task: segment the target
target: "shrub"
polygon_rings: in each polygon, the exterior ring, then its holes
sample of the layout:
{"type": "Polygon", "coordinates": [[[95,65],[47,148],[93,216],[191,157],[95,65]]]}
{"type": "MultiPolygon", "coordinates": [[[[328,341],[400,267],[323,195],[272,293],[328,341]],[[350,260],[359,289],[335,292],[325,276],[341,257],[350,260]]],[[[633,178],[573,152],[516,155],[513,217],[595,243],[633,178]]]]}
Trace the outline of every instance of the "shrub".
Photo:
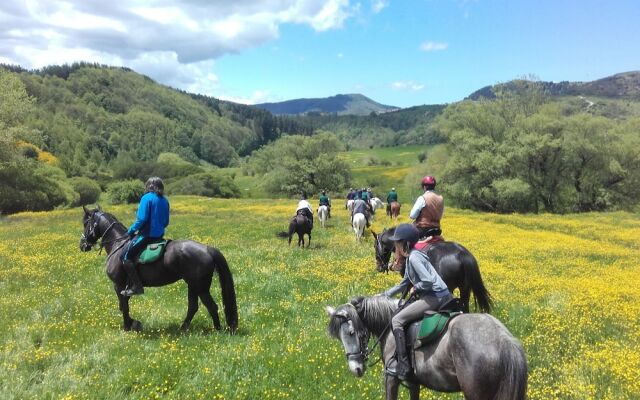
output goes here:
{"type": "Polygon", "coordinates": [[[138,180],[126,180],[128,181],[123,181],[111,183],[107,188],[107,192],[112,204],[133,203],[137,203],[144,193],[144,184],[138,180]]]}
{"type": "Polygon", "coordinates": [[[221,173],[209,172],[207,173],[200,173],[187,176],[167,185],[167,192],[170,194],[181,194],[196,195],[210,197],[220,197],[225,198],[240,197],[240,190],[230,177],[221,173]]]}
{"type": "Polygon", "coordinates": [[[427,158],[427,154],[424,152],[422,152],[417,155],[417,156],[419,163],[423,163],[426,159],[427,158]]]}
{"type": "Polygon", "coordinates": [[[101,189],[100,185],[96,182],[88,178],[84,177],[75,177],[70,179],[70,183],[74,191],[79,194],[79,199],[71,205],[77,206],[89,204],[96,203],[99,198],[101,193],[101,189]]]}

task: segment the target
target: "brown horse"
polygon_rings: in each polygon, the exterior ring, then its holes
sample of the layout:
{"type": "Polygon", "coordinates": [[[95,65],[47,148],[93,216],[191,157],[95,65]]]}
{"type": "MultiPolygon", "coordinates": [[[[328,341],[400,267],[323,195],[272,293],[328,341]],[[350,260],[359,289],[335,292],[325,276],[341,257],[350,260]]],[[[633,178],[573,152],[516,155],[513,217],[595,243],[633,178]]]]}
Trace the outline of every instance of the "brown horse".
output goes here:
{"type": "Polygon", "coordinates": [[[395,201],[390,203],[389,211],[387,215],[394,220],[398,220],[397,219],[400,213],[400,208],[401,206],[399,202],[395,201]]]}

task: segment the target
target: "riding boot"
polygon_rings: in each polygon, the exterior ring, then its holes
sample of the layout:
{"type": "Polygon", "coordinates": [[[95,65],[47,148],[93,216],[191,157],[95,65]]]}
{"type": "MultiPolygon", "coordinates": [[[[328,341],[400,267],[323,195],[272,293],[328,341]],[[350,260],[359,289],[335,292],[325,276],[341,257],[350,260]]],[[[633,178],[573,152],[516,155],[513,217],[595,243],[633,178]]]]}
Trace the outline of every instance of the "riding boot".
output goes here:
{"type": "Polygon", "coordinates": [[[123,266],[127,274],[128,278],[128,284],[125,290],[121,291],[121,294],[125,296],[130,297],[134,295],[139,295],[144,294],[144,289],[140,279],[135,268],[135,263],[130,260],[123,261],[123,266]]]}
{"type": "Polygon", "coordinates": [[[397,377],[401,380],[405,380],[410,379],[412,374],[412,370],[410,364],[407,353],[407,349],[404,329],[394,329],[393,334],[395,339],[396,349],[396,357],[397,361],[396,370],[397,377]]]}

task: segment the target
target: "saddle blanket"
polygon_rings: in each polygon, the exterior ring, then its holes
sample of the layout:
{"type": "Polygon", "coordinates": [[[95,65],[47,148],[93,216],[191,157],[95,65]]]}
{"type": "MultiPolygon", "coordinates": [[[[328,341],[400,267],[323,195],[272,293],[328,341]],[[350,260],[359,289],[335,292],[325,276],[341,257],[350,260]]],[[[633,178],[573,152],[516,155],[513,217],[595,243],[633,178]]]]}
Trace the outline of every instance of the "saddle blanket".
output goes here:
{"type": "Polygon", "coordinates": [[[164,241],[149,244],[141,253],[138,259],[138,263],[144,264],[153,262],[160,258],[163,254],[165,249],[168,242],[167,240],[162,240],[164,241]]]}
{"type": "Polygon", "coordinates": [[[427,311],[423,319],[410,324],[407,330],[407,344],[414,349],[424,346],[438,339],[445,331],[450,321],[454,318],[463,313],[458,311],[427,311]]]}

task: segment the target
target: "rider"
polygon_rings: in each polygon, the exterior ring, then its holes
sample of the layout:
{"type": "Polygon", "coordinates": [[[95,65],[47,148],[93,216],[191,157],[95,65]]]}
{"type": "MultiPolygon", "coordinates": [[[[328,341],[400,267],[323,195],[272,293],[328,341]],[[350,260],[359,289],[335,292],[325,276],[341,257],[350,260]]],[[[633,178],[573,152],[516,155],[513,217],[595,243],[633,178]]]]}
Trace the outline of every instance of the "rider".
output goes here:
{"type": "Polygon", "coordinates": [[[356,191],[352,188],[350,188],[348,194],[346,195],[345,208],[346,210],[348,207],[348,202],[349,200],[353,200],[355,199],[356,191]]]}
{"type": "Polygon", "coordinates": [[[366,226],[370,228],[370,212],[369,214],[370,207],[367,202],[360,198],[357,198],[354,202],[353,206],[353,210],[351,216],[351,221],[353,224],[353,216],[358,213],[362,213],[365,217],[366,221],[366,226]]]}
{"type": "Polygon", "coordinates": [[[128,234],[132,239],[122,257],[123,266],[128,276],[128,285],[120,294],[129,297],[135,295],[143,294],[144,290],[140,279],[135,268],[138,255],[145,249],[148,244],[162,241],[165,230],[169,223],[169,215],[170,207],[169,202],[164,195],[164,185],[162,179],[158,177],[150,177],[145,184],[145,192],[140,201],[137,212],[137,219],[128,230],[128,234]]]}
{"type": "Polygon", "coordinates": [[[418,229],[420,233],[420,238],[425,238],[431,236],[438,236],[442,234],[440,222],[444,212],[444,206],[443,197],[435,192],[436,180],[434,176],[425,176],[421,181],[424,192],[424,194],[417,198],[416,202],[410,212],[409,217],[414,220],[414,224],[418,229]]]}
{"type": "Polygon", "coordinates": [[[326,206],[328,211],[328,218],[331,218],[331,213],[330,215],[331,207],[331,202],[330,198],[326,195],[326,191],[324,189],[319,197],[319,206],[326,206]]]}
{"type": "Polygon", "coordinates": [[[391,190],[388,194],[386,200],[387,204],[386,209],[388,215],[390,215],[391,211],[391,203],[394,202],[398,202],[398,196],[395,188],[391,188],[391,190]]]}
{"type": "MultiPolygon", "coordinates": [[[[399,310],[393,317],[391,321],[392,330],[396,345],[396,357],[397,361],[395,373],[400,380],[405,380],[411,375],[411,369],[407,353],[407,346],[404,329],[407,324],[421,318],[426,310],[438,310],[441,305],[452,299],[451,293],[442,279],[434,268],[426,254],[420,250],[414,249],[414,244],[419,240],[419,233],[416,227],[411,224],[400,224],[396,229],[394,234],[390,239],[394,241],[396,251],[404,255],[406,259],[406,266],[404,276],[400,283],[384,292],[385,296],[393,296],[399,293],[404,293],[410,288],[410,299],[415,296],[415,300],[399,310]]],[[[389,368],[390,373],[395,372],[389,368]]]]}
{"type": "Polygon", "coordinates": [[[308,202],[306,192],[302,191],[300,196],[300,200],[298,203],[296,210],[296,215],[301,214],[306,216],[309,220],[312,228],[313,228],[313,213],[311,204],[308,202]]]}

